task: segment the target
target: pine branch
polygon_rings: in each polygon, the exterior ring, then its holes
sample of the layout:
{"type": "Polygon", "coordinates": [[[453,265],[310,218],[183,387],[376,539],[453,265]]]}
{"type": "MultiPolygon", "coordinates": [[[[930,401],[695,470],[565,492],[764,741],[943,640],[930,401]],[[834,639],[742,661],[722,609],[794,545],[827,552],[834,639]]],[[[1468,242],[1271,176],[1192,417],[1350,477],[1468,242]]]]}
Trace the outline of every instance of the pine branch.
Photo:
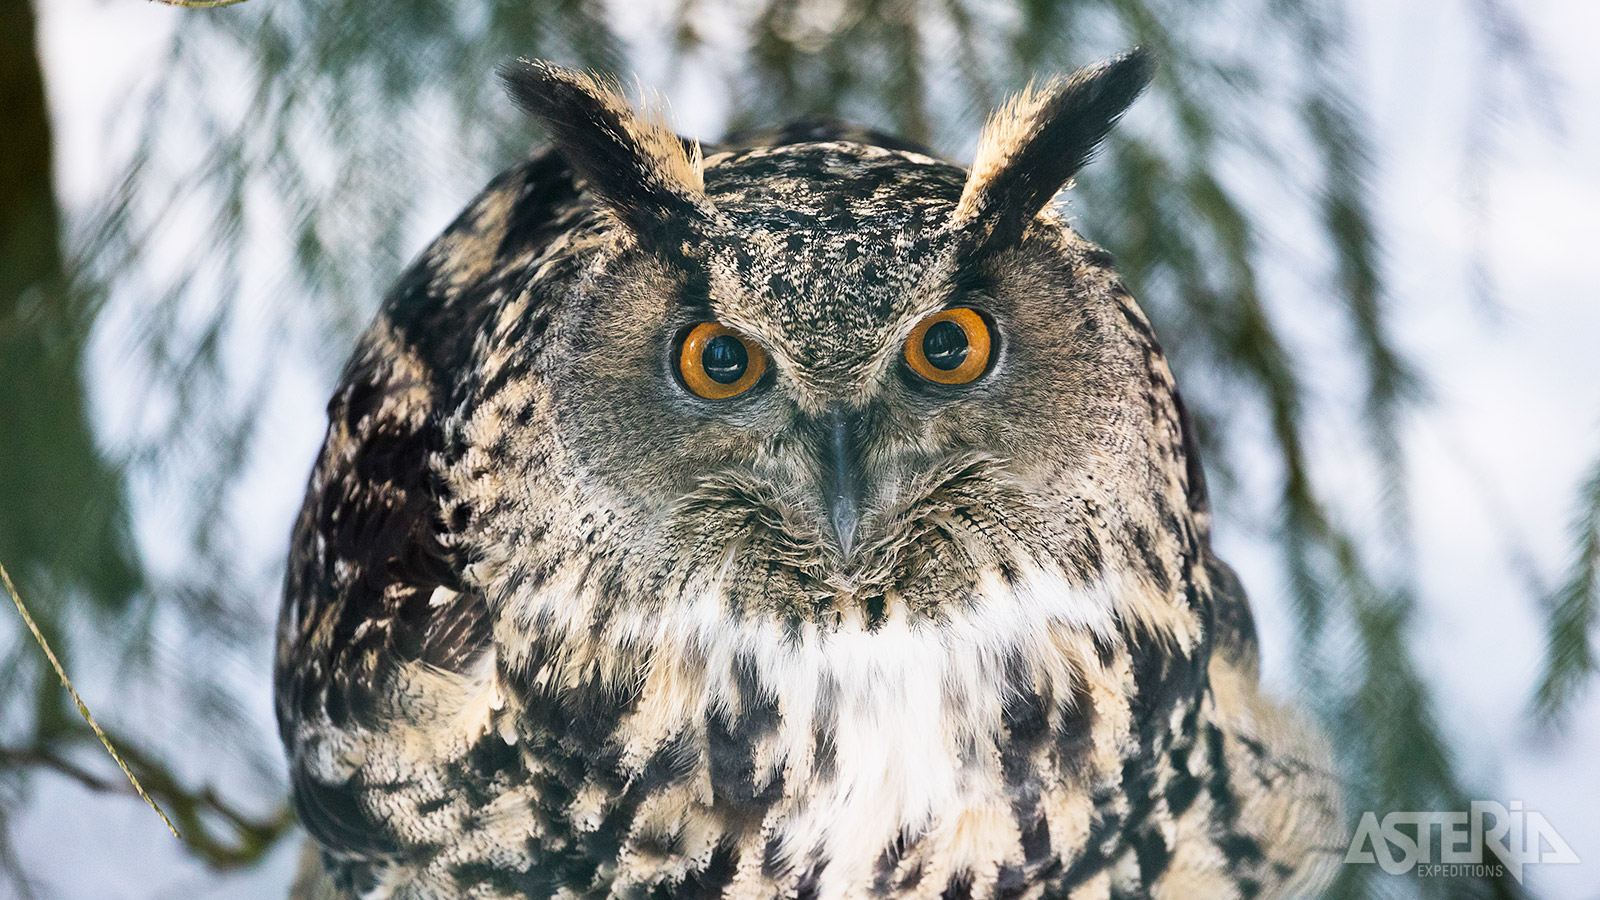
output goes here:
{"type": "Polygon", "coordinates": [[[1573,561],[1562,583],[1547,600],[1546,643],[1540,678],[1533,702],[1536,717],[1546,725],[1558,724],[1600,666],[1597,662],[1596,635],[1600,619],[1600,459],[1596,459],[1582,486],[1571,530],[1576,550],[1573,561]]]}

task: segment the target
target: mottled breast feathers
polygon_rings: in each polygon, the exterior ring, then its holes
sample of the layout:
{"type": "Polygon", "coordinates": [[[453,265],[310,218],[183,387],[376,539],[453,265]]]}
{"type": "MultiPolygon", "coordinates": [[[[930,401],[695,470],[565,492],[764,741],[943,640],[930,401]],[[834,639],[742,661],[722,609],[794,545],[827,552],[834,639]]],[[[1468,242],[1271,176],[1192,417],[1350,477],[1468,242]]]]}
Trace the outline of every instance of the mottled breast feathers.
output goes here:
{"type": "MultiPolygon", "coordinates": [[[[1341,835],[1338,790],[1318,734],[1258,693],[1255,627],[1238,579],[1209,549],[1210,520],[1196,441],[1154,332],[1103,253],[1048,208],[1150,77],[1150,60],[1137,52],[1030,89],[995,114],[972,167],[957,166],[889,136],[813,120],[701,147],[596,78],[525,60],[504,70],[514,99],[544,124],[554,145],[496,178],[401,277],[345,368],[291,547],[274,685],[297,811],[313,839],[295,895],[308,898],[796,898],[800,900],[1309,896],[1324,883],[1341,835]],[[982,330],[982,363],[944,380],[908,365],[907,342],[940,316],[982,330]],[[763,365],[734,391],[694,391],[683,375],[685,336],[708,322],[739,341],[718,349],[717,366],[763,365]]],[[[936,351],[955,370],[977,332],[943,330],[936,351]]]]}

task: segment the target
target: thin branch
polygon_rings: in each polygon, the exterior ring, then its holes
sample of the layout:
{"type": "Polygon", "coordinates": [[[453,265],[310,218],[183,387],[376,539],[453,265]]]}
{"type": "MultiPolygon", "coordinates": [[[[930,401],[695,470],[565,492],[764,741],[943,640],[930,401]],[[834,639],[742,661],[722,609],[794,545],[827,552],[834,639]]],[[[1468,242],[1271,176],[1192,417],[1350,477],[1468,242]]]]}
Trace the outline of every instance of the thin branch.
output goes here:
{"type": "Polygon", "coordinates": [[[161,808],[146,792],[94,718],[76,690],[66,672],[23,602],[3,564],[0,562],[0,577],[24,622],[75,704],[78,711],[106,751],[116,763],[137,793],[161,819],[177,839],[183,839],[176,827],[161,808]]]}
{"type": "MultiPolygon", "coordinates": [[[[196,791],[184,788],[163,764],[120,739],[131,768],[137,769],[148,787],[149,794],[161,798],[173,811],[173,816],[183,825],[185,846],[209,865],[221,871],[253,864],[293,826],[293,813],[286,804],[264,817],[251,816],[222,797],[209,785],[196,791]],[[214,816],[225,821],[232,834],[227,838],[216,837],[208,828],[204,816],[214,816]]],[[[62,754],[60,746],[89,740],[90,735],[83,733],[62,740],[21,747],[0,747],[0,769],[36,768],[54,772],[95,793],[122,796],[145,796],[143,791],[136,792],[127,782],[106,778],[62,754]]]]}

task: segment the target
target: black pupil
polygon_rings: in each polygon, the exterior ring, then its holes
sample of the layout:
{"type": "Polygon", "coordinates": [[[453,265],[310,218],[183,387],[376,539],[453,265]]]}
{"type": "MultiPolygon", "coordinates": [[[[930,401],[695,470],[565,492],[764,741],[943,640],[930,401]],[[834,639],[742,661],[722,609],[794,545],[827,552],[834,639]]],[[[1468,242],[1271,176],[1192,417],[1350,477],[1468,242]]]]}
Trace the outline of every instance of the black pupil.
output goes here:
{"type": "Polygon", "coordinates": [[[736,382],[745,374],[748,364],[748,353],[742,341],[730,335],[721,335],[708,342],[702,352],[702,365],[707,375],[714,381],[721,384],[730,384],[736,382]]]}
{"type": "Polygon", "coordinates": [[[969,350],[969,342],[965,331],[953,321],[946,320],[935,323],[926,331],[922,343],[923,353],[929,363],[940,370],[949,371],[957,368],[964,362],[969,350]]]}

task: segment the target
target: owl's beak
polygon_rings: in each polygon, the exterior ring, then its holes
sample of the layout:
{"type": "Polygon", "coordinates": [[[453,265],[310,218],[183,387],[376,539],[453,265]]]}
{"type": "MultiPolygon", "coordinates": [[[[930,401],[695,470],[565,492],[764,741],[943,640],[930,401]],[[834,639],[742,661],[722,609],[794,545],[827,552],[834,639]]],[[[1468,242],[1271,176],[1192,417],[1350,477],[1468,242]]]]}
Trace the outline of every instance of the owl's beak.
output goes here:
{"type": "Polygon", "coordinates": [[[821,454],[824,500],[837,542],[844,556],[848,557],[855,543],[856,533],[860,520],[864,481],[855,434],[858,423],[854,417],[835,409],[823,420],[825,427],[821,454]]]}

